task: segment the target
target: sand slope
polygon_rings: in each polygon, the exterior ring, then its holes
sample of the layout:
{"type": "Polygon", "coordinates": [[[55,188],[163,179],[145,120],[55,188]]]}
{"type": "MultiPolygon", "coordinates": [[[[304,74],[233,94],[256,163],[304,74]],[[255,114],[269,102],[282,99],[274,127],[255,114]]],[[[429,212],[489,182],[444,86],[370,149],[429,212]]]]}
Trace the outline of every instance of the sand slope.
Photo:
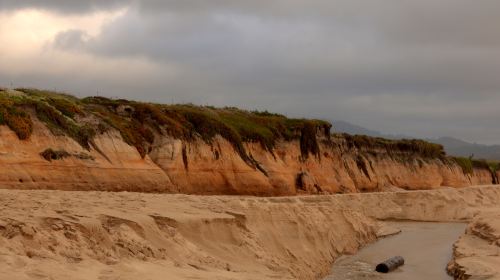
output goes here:
{"type": "Polygon", "coordinates": [[[343,211],[296,201],[266,199],[215,197],[192,197],[176,195],[150,195],[135,193],[64,192],[52,191],[0,191],[1,216],[0,221],[0,269],[8,279],[84,279],[314,279],[325,273],[329,265],[338,254],[353,252],[362,244],[374,240],[375,222],[355,212],[343,211]]]}
{"type": "Polygon", "coordinates": [[[466,231],[454,245],[454,260],[450,263],[449,268],[450,273],[454,275],[456,279],[500,279],[500,211],[485,211],[475,217],[468,227],[466,231]]]}
{"type": "MultiPolygon", "coordinates": [[[[354,252],[361,246],[375,240],[380,226],[376,219],[400,219],[444,221],[466,221],[481,213],[496,213],[500,199],[500,188],[492,186],[461,189],[446,189],[430,191],[271,198],[169,195],[160,194],[88,192],[0,190],[0,261],[1,279],[257,279],[318,279],[328,273],[331,264],[339,255],[354,252]]],[[[469,229],[482,227],[476,222],[469,229]]],[[[497,234],[488,231],[488,239],[497,234]]]]}

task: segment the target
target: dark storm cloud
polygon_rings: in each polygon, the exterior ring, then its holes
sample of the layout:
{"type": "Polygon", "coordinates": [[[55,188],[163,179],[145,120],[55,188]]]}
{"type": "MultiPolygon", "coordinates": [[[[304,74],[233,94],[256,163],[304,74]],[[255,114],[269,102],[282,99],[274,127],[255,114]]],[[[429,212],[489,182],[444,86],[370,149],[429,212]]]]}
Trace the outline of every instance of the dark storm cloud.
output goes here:
{"type": "Polygon", "coordinates": [[[67,30],[60,33],[50,43],[55,50],[93,55],[98,58],[139,59],[175,70],[175,78],[155,81],[129,90],[119,85],[120,72],[110,74],[117,84],[106,82],[109,94],[168,102],[172,99],[203,104],[228,105],[275,110],[295,116],[302,116],[349,120],[370,128],[425,137],[447,135],[485,142],[500,142],[500,128],[496,121],[500,116],[500,79],[496,78],[500,70],[500,1],[440,0],[329,1],[279,0],[270,1],[194,0],[132,0],[128,1],[25,1],[1,1],[0,9],[30,7],[65,12],[86,14],[101,9],[129,7],[125,14],[105,26],[99,35],[92,37],[79,30],[67,30]],[[136,89],[142,89],[139,97],[136,89]]]}
{"type": "Polygon", "coordinates": [[[83,1],[75,0],[73,1],[63,0],[2,0],[0,2],[0,10],[12,10],[30,8],[48,10],[59,12],[70,13],[84,13],[101,9],[110,9],[118,7],[122,5],[127,4],[127,1],[115,0],[87,0],[83,1]]]}

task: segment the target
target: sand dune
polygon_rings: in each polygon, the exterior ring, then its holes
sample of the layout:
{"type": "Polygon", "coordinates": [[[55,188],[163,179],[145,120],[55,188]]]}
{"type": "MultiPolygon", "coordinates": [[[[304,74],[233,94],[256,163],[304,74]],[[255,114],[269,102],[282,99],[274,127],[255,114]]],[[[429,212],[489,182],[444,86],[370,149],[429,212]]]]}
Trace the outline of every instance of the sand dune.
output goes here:
{"type": "MultiPolygon", "coordinates": [[[[0,261],[1,279],[242,279],[318,279],[327,274],[333,261],[342,254],[354,253],[359,247],[375,240],[378,231],[383,229],[380,219],[406,219],[420,221],[472,221],[468,231],[472,236],[483,231],[481,236],[491,244],[494,238],[498,242],[499,227],[489,221],[499,222],[500,187],[490,186],[426,191],[271,198],[169,195],[160,194],[88,192],[0,190],[0,261]],[[488,221],[487,226],[481,221],[488,221]]],[[[493,269],[498,258],[498,243],[489,247],[496,248],[496,256],[484,256],[490,251],[480,252],[476,249],[473,261],[457,257],[457,263],[473,274],[468,267],[477,267],[478,262],[493,269]]],[[[468,253],[458,252],[464,256],[477,247],[467,248],[457,245],[468,253]]]]}

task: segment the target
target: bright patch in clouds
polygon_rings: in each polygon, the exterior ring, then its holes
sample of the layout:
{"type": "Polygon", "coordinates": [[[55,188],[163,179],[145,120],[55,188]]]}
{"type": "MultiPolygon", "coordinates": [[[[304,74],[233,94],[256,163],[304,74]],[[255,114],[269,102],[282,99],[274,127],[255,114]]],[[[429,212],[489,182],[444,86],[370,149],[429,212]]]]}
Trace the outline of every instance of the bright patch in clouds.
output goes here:
{"type": "Polygon", "coordinates": [[[124,15],[128,10],[124,9],[108,12],[104,11],[87,14],[80,14],[66,15],[35,9],[26,9],[10,12],[0,13],[0,77],[0,85],[7,85],[14,80],[14,86],[25,86],[64,90],[83,95],[91,95],[109,88],[117,88],[114,84],[119,84],[125,88],[130,89],[140,90],[144,83],[154,84],[156,80],[165,80],[169,75],[175,73],[165,66],[161,69],[151,62],[135,58],[97,56],[89,53],[67,51],[54,47],[54,41],[60,34],[75,30],[81,32],[87,38],[92,38],[100,35],[102,28],[124,15]],[[16,83],[19,77],[32,77],[29,82],[21,84],[16,83]],[[138,82],[133,81],[142,75],[148,75],[148,77],[138,82]],[[84,90],[73,90],[73,85],[80,85],[84,90]]]}
{"type": "Polygon", "coordinates": [[[74,29],[85,31],[85,33],[91,36],[97,36],[105,24],[109,23],[123,15],[127,11],[123,9],[111,12],[98,12],[90,14],[64,16],[64,15],[49,12],[43,10],[28,9],[10,12],[0,13],[0,43],[0,51],[11,56],[18,56],[37,53],[43,51],[43,47],[53,39],[58,33],[74,29]]]}

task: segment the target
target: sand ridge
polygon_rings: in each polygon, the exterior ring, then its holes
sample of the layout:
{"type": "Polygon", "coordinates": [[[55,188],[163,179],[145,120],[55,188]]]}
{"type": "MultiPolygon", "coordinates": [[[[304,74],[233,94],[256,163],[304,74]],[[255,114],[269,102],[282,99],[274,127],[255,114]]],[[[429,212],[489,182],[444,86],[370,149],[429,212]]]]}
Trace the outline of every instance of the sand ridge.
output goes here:
{"type": "MultiPolygon", "coordinates": [[[[376,236],[382,227],[380,220],[401,219],[420,221],[474,221],[486,213],[499,213],[500,188],[493,186],[456,189],[445,189],[426,191],[270,198],[218,196],[200,196],[130,193],[0,190],[0,268],[5,279],[247,279],[319,279],[327,274],[334,260],[343,254],[354,253],[362,246],[376,240],[376,236]]],[[[496,236],[495,229],[486,236],[496,236]]]]}
{"type": "Polygon", "coordinates": [[[469,225],[465,232],[453,246],[454,256],[448,267],[451,274],[455,276],[455,279],[500,279],[500,211],[484,211],[477,215],[469,225]]]}

